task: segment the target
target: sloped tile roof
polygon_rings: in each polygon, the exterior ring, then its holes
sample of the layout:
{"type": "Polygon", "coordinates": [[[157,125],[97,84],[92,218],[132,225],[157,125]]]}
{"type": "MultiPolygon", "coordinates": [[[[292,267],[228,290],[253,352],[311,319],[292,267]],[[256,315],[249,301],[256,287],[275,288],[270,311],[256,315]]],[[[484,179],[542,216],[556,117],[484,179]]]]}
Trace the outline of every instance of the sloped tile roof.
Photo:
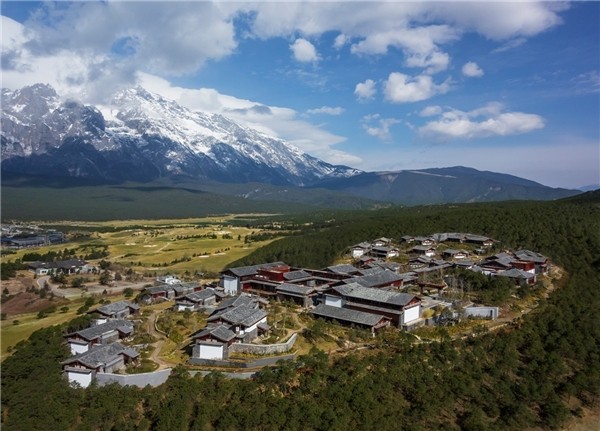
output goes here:
{"type": "Polygon", "coordinates": [[[268,315],[264,310],[249,307],[241,305],[242,306],[235,307],[209,317],[207,321],[225,320],[226,321],[233,325],[239,325],[248,327],[256,323],[268,315]]]}
{"type": "Polygon", "coordinates": [[[364,287],[355,283],[346,285],[334,287],[333,290],[344,297],[355,299],[366,300],[376,302],[401,306],[404,306],[414,299],[415,295],[399,292],[392,292],[374,288],[370,288],[364,287]]]}
{"type": "Polygon", "coordinates": [[[120,301],[113,303],[107,304],[89,312],[94,312],[96,311],[106,315],[112,315],[120,312],[129,308],[136,310],[140,309],[138,305],[129,301],[122,300],[124,301],[120,301]]]}
{"type": "Polygon", "coordinates": [[[314,287],[284,283],[277,287],[275,291],[280,292],[295,294],[300,295],[308,295],[316,291],[314,287]]]}
{"type": "Polygon", "coordinates": [[[63,364],[70,364],[75,362],[79,362],[84,365],[90,368],[95,368],[117,360],[118,356],[122,354],[131,357],[137,357],[139,354],[134,349],[127,348],[119,343],[112,343],[112,344],[96,346],[87,351],[76,355],[60,363],[63,364]]]}
{"type": "Polygon", "coordinates": [[[333,273],[340,274],[349,274],[353,273],[357,271],[357,268],[349,264],[340,264],[338,265],[330,266],[326,268],[329,271],[333,273]]]}
{"type": "Polygon", "coordinates": [[[121,332],[128,333],[132,332],[133,328],[133,323],[129,321],[123,320],[117,319],[119,320],[111,320],[105,323],[87,328],[67,335],[72,336],[77,335],[84,339],[88,340],[92,340],[102,335],[117,329],[121,332]]]}
{"type": "Polygon", "coordinates": [[[324,317],[333,319],[347,323],[353,323],[372,327],[378,324],[384,317],[383,315],[374,314],[365,312],[325,305],[323,303],[311,310],[311,314],[320,317],[324,317]]]}
{"type": "Polygon", "coordinates": [[[291,271],[283,275],[284,279],[291,281],[311,277],[311,274],[303,270],[294,270],[296,271],[291,271]]]}
{"type": "Polygon", "coordinates": [[[194,336],[194,339],[198,338],[202,338],[208,335],[210,335],[224,342],[227,342],[235,338],[236,334],[224,325],[217,325],[219,326],[208,327],[201,331],[201,332],[194,336]]]}
{"type": "Polygon", "coordinates": [[[284,262],[277,261],[279,262],[266,263],[257,265],[246,266],[242,267],[236,267],[227,269],[221,273],[230,272],[236,276],[239,277],[247,276],[255,274],[261,269],[266,269],[286,265],[284,262]]]}

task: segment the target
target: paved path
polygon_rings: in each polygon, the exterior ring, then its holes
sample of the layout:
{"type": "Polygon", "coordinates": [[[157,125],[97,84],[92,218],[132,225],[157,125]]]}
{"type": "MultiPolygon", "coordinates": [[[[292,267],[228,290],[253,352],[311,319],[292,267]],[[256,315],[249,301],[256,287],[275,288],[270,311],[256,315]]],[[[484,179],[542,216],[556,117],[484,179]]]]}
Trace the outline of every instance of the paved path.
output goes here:
{"type": "Polygon", "coordinates": [[[154,348],[151,354],[150,359],[158,365],[158,370],[169,368],[171,368],[176,365],[165,361],[161,358],[160,354],[165,343],[165,335],[162,333],[157,331],[156,325],[156,321],[159,314],[162,310],[153,310],[152,314],[148,317],[148,333],[159,340],[152,344],[153,348],[154,348]]]}

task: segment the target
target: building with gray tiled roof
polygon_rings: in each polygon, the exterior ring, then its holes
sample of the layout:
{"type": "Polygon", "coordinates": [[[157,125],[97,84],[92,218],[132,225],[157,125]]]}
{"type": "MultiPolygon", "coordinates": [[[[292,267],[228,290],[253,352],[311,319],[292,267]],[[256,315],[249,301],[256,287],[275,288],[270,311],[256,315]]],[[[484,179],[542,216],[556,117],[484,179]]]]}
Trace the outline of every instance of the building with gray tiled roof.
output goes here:
{"type": "Polygon", "coordinates": [[[493,275],[498,276],[507,277],[514,280],[515,284],[521,285],[525,284],[532,285],[536,283],[536,275],[532,273],[515,268],[510,268],[512,269],[497,272],[493,275]]]}
{"type": "Polygon", "coordinates": [[[267,270],[282,267],[286,267],[289,273],[289,267],[283,262],[278,261],[269,263],[240,267],[229,268],[221,272],[220,279],[220,286],[224,288],[225,293],[228,295],[238,295],[242,290],[242,286],[244,282],[253,278],[262,270],[267,270]]]}
{"type": "Polygon", "coordinates": [[[283,276],[286,281],[295,282],[299,280],[307,279],[312,277],[311,273],[308,272],[302,269],[298,270],[294,270],[284,274],[283,276]]]}
{"type": "Polygon", "coordinates": [[[216,290],[209,288],[203,290],[187,294],[179,297],[175,299],[175,309],[178,311],[191,310],[195,311],[208,306],[215,306],[217,299],[216,290]]]}
{"type": "Polygon", "coordinates": [[[133,349],[126,347],[119,343],[115,343],[95,346],[86,352],[78,354],[62,362],[63,369],[70,383],[76,383],[82,387],[88,387],[97,373],[112,373],[122,368],[126,365],[134,361],[139,357],[139,353],[133,349]]]}
{"type": "Polygon", "coordinates": [[[280,301],[291,301],[305,308],[314,305],[317,297],[317,290],[315,287],[284,283],[277,287],[277,296],[280,301]]]}
{"type": "Polygon", "coordinates": [[[324,270],[337,274],[349,275],[354,274],[359,270],[357,268],[352,265],[348,264],[339,264],[337,265],[329,266],[324,270]]]}
{"type": "Polygon", "coordinates": [[[126,320],[114,319],[101,324],[92,326],[88,328],[65,335],[73,355],[86,352],[96,345],[101,344],[109,344],[119,340],[124,339],[132,335],[134,331],[134,326],[132,322],[126,320]]]}
{"type": "Polygon", "coordinates": [[[420,304],[421,300],[416,296],[411,294],[365,287],[355,283],[346,285],[332,287],[324,296],[324,304],[342,308],[349,308],[355,310],[368,312],[385,315],[390,318],[393,324],[397,326],[405,326],[420,319],[420,304]]]}
{"type": "Polygon", "coordinates": [[[88,311],[88,313],[98,314],[101,318],[110,319],[120,319],[139,312],[140,307],[136,304],[129,301],[124,300],[104,305],[97,308],[93,310],[88,311]]]}
{"type": "Polygon", "coordinates": [[[520,260],[524,262],[530,262],[534,263],[535,271],[538,274],[543,273],[547,273],[549,266],[549,262],[547,257],[539,253],[528,250],[522,249],[514,252],[515,257],[520,260]]]}
{"type": "Polygon", "coordinates": [[[333,320],[346,325],[354,325],[371,330],[373,333],[377,330],[390,325],[390,320],[387,316],[344,308],[340,308],[323,304],[322,303],[309,312],[314,316],[318,318],[323,318],[329,320],[333,320]]]}
{"type": "Polygon", "coordinates": [[[392,287],[401,288],[403,285],[404,278],[393,272],[379,268],[368,274],[343,280],[343,283],[348,284],[358,283],[362,286],[375,288],[388,287],[392,287]]]}
{"type": "Polygon", "coordinates": [[[47,262],[36,261],[28,264],[28,269],[36,273],[36,275],[43,275],[59,273],[70,274],[89,273],[96,267],[89,264],[85,261],[80,259],[70,259],[61,261],[47,262]]]}
{"type": "Polygon", "coordinates": [[[192,337],[196,340],[215,341],[220,342],[224,342],[228,343],[236,338],[236,333],[232,331],[225,325],[219,325],[215,326],[207,327],[192,337]]]}

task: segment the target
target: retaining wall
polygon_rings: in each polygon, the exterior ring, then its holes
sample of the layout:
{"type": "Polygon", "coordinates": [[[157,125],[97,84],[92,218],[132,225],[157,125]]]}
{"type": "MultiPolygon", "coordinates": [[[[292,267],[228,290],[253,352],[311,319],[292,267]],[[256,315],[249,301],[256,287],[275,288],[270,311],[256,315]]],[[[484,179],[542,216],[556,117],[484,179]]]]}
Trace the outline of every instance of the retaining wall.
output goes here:
{"type": "Polygon", "coordinates": [[[499,313],[499,307],[487,307],[484,306],[480,307],[466,307],[464,310],[466,317],[483,318],[494,320],[498,319],[499,313]]]}
{"type": "Polygon", "coordinates": [[[101,373],[96,374],[97,385],[102,386],[113,383],[117,383],[123,386],[134,386],[142,388],[148,385],[155,387],[165,383],[171,372],[171,369],[166,369],[149,373],[131,374],[123,374],[101,373]]]}
{"type": "Polygon", "coordinates": [[[268,355],[285,353],[291,350],[297,338],[297,334],[295,332],[286,343],[263,345],[257,344],[235,343],[229,346],[229,353],[244,353],[258,355],[268,355]]]}
{"type": "Polygon", "coordinates": [[[258,368],[275,364],[281,360],[290,360],[295,358],[296,354],[286,355],[245,361],[221,360],[215,360],[195,358],[190,358],[190,363],[195,365],[214,366],[237,368],[258,368]]]}

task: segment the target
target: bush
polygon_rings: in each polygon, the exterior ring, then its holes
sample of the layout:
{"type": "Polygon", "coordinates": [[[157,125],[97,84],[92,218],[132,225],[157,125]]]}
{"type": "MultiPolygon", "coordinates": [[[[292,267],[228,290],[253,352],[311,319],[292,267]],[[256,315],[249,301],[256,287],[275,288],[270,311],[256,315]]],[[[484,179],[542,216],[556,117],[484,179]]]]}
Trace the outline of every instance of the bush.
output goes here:
{"type": "Polygon", "coordinates": [[[89,306],[84,306],[86,305],[79,307],[76,313],[78,315],[84,314],[85,313],[89,310],[89,306]]]}

